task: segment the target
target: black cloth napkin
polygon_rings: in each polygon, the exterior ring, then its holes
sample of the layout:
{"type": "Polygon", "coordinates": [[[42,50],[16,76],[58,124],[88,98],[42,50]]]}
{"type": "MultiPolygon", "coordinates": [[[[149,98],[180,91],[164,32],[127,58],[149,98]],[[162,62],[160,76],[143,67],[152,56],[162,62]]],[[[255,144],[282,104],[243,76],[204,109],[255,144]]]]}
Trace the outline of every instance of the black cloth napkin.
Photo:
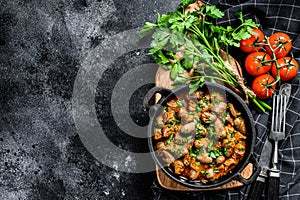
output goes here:
{"type": "MultiPolygon", "coordinates": [[[[296,0],[209,0],[204,2],[207,4],[215,5],[225,12],[225,17],[215,23],[221,25],[235,25],[238,21],[234,14],[241,11],[246,18],[251,18],[261,25],[261,28],[266,35],[270,35],[276,32],[283,32],[288,34],[293,41],[293,45],[292,52],[298,63],[300,63],[300,1],[296,0]]],[[[281,173],[280,186],[280,199],[300,199],[300,110],[300,71],[297,75],[290,83],[292,84],[292,94],[288,104],[286,127],[286,136],[284,141],[280,142],[279,151],[279,168],[281,173]]],[[[156,179],[152,186],[155,200],[167,200],[172,199],[177,200],[202,200],[211,199],[215,200],[222,199],[233,199],[242,200],[247,198],[251,185],[249,185],[233,189],[225,190],[201,192],[191,192],[193,193],[169,191],[164,189],[158,184],[156,179]]],[[[270,113],[267,112],[262,114],[252,109],[253,118],[254,116],[257,135],[254,148],[254,154],[257,160],[259,160],[260,154],[269,132],[269,119],[270,113]]]]}

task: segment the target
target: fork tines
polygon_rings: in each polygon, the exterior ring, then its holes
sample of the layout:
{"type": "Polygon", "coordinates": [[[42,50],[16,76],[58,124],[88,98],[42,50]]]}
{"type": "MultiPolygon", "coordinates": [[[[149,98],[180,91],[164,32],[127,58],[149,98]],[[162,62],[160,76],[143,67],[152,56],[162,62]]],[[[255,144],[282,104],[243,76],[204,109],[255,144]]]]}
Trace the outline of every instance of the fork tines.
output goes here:
{"type": "Polygon", "coordinates": [[[271,133],[276,133],[270,135],[270,138],[276,140],[280,140],[284,139],[285,131],[285,129],[286,115],[285,115],[287,107],[287,96],[285,95],[274,95],[273,100],[272,122],[271,127],[271,133]]]}

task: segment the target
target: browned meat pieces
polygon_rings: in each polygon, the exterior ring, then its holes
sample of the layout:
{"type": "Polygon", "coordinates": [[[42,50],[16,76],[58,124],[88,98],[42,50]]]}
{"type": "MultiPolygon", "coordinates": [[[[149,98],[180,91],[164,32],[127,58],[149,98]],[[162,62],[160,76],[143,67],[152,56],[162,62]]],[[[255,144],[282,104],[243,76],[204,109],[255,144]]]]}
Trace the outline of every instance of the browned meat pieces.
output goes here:
{"type": "Polygon", "coordinates": [[[200,91],[196,91],[194,94],[197,99],[200,100],[203,96],[204,92],[200,91]]]}
{"type": "Polygon", "coordinates": [[[197,179],[200,173],[200,172],[193,169],[191,169],[189,174],[189,178],[192,180],[193,180],[197,179]]]}
{"type": "Polygon", "coordinates": [[[175,111],[171,109],[168,109],[168,110],[165,114],[166,123],[172,123],[175,119],[176,121],[175,112],[175,111]]]}
{"type": "Polygon", "coordinates": [[[247,137],[239,132],[237,130],[235,133],[235,138],[237,138],[237,140],[246,140],[247,137]]]}
{"type": "Polygon", "coordinates": [[[206,149],[208,146],[210,142],[210,140],[206,138],[202,138],[199,140],[195,140],[194,142],[194,146],[197,148],[202,148],[206,149]]]}
{"type": "Polygon", "coordinates": [[[225,161],[225,157],[223,156],[218,156],[216,159],[216,163],[219,164],[223,163],[225,161]]]}
{"type": "Polygon", "coordinates": [[[214,177],[215,173],[213,169],[211,168],[209,168],[206,172],[206,176],[207,178],[211,178],[214,177]]]}
{"type": "Polygon", "coordinates": [[[165,146],[164,142],[159,142],[156,144],[156,148],[159,150],[160,149],[164,149],[165,147],[165,146]]]}
{"type": "Polygon", "coordinates": [[[196,110],[197,105],[194,100],[190,100],[189,103],[189,107],[188,107],[190,112],[195,112],[196,110]]]}
{"type": "Polygon", "coordinates": [[[204,164],[209,164],[213,162],[213,159],[208,155],[210,154],[206,152],[204,153],[203,153],[198,156],[197,155],[197,160],[204,164]]]}
{"type": "Polygon", "coordinates": [[[235,128],[243,134],[246,134],[246,127],[245,122],[243,118],[237,118],[234,120],[234,124],[235,128]]]}
{"type": "Polygon", "coordinates": [[[224,95],[222,95],[218,92],[212,92],[211,97],[211,98],[213,102],[217,101],[221,102],[225,102],[225,98],[222,96],[224,95]]]}
{"type": "Polygon", "coordinates": [[[180,160],[176,160],[173,162],[174,172],[176,174],[180,174],[184,171],[185,167],[183,162],[180,160]]]}
{"type": "Polygon", "coordinates": [[[211,110],[219,115],[223,115],[226,111],[227,107],[227,103],[223,102],[215,102],[212,107],[211,110]]]}
{"type": "Polygon", "coordinates": [[[193,120],[194,118],[194,116],[189,114],[189,113],[186,108],[187,107],[184,107],[180,108],[180,109],[178,113],[178,116],[181,120],[183,123],[189,122],[193,120]]]}
{"type": "Polygon", "coordinates": [[[225,122],[229,123],[232,127],[234,124],[233,120],[229,114],[228,113],[224,114],[226,115],[225,118],[225,122]]]}
{"type": "Polygon", "coordinates": [[[224,126],[224,124],[218,117],[214,123],[215,129],[215,130],[217,134],[220,138],[222,138],[226,137],[226,132],[224,126]]]}
{"type": "Polygon", "coordinates": [[[222,145],[225,149],[226,147],[226,151],[225,153],[226,157],[230,157],[233,153],[234,148],[235,144],[235,140],[232,138],[227,138],[229,139],[224,139],[222,143],[222,145]]]}
{"type": "Polygon", "coordinates": [[[162,138],[162,134],[161,129],[155,128],[154,131],[154,139],[157,140],[161,139],[162,138]]]}
{"type": "Polygon", "coordinates": [[[224,163],[224,164],[227,168],[228,167],[232,165],[236,165],[237,164],[237,160],[233,158],[231,158],[227,159],[224,163]]]}
{"type": "Polygon", "coordinates": [[[228,105],[230,112],[234,118],[236,118],[241,115],[241,113],[237,111],[232,103],[229,103],[228,105]]]}
{"type": "Polygon", "coordinates": [[[196,123],[195,122],[191,122],[187,124],[186,124],[181,127],[181,132],[186,133],[187,134],[192,132],[196,130],[196,123]]]}
{"type": "Polygon", "coordinates": [[[162,157],[162,158],[166,163],[170,163],[169,164],[174,162],[175,160],[175,159],[170,152],[164,150],[160,150],[158,153],[159,156],[162,157]]]}
{"type": "Polygon", "coordinates": [[[172,126],[169,127],[168,125],[165,125],[162,130],[163,137],[168,137],[172,135],[173,133],[174,135],[174,127],[172,126]]]}
{"type": "Polygon", "coordinates": [[[191,162],[192,158],[189,154],[186,154],[183,159],[184,164],[187,166],[189,166],[191,162]]]}
{"type": "Polygon", "coordinates": [[[161,128],[162,127],[164,126],[164,121],[163,116],[159,116],[158,118],[157,116],[156,122],[156,126],[161,128]]]}
{"type": "Polygon", "coordinates": [[[214,114],[209,112],[204,112],[201,117],[203,122],[208,123],[213,123],[217,118],[218,117],[214,114]]]}
{"type": "Polygon", "coordinates": [[[243,156],[245,153],[245,144],[241,143],[239,143],[235,145],[234,151],[235,155],[239,156],[243,156]]]}
{"type": "Polygon", "coordinates": [[[174,143],[179,144],[183,144],[187,142],[187,141],[180,133],[176,133],[174,137],[174,143]]]}
{"type": "Polygon", "coordinates": [[[167,106],[171,108],[177,108],[178,106],[176,102],[178,102],[176,100],[172,100],[168,102],[167,101],[167,106]]]}

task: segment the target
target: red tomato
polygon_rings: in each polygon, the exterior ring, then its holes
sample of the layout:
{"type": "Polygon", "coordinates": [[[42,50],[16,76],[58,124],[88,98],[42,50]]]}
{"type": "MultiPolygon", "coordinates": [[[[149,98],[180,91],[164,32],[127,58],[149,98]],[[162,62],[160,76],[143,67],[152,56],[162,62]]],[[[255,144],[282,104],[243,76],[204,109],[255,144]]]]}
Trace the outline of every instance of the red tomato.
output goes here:
{"type": "Polygon", "coordinates": [[[264,74],[255,78],[252,85],[252,89],[258,98],[263,99],[264,99],[268,98],[272,96],[276,87],[276,84],[274,84],[275,79],[269,74],[264,74]]]}
{"type": "Polygon", "coordinates": [[[240,49],[244,52],[254,52],[259,51],[264,43],[264,36],[263,32],[259,29],[258,28],[254,28],[253,31],[254,33],[250,38],[243,40],[240,41],[240,49]]]}
{"type": "Polygon", "coordinates": [[[271,61],[271,57],[267,54],[263,52],[255,52],[248,55],[245,61],[245,67],[247,72],[253,76],[258,76],[266,73],[270,70],[272,65],[271,61]]]}
{"type": "Polygon", "coordinates": [[[290,52],[292,45],[292,43],[290,38],[287,34],[280,32],[276,32],[278,33],[275,33],[269,37],[269,42],[271,46],[271,48],[270,50],[269,46],[266,46],[266,50],[268,54],[272,57],[274,57],[273,56],[271,49],[274,51],[275,51],[275,54],[276,58],[280,58],[285,56],[290,52]]]}
{"type": "MultiPolygon", "coordinates": [[[[288,57],[285,57],[277,59],[278,66],[279,70],[280,79],[283,81],[285,81],[289,80],[293,78],[297,75],[299,67],[297,62],[294,58],[288,57]]],[[[273,63],[272,65],[272,69],[271,71],[273,76],[276,77],[277,77],[277,70],[276,63],[273,63]]]]}

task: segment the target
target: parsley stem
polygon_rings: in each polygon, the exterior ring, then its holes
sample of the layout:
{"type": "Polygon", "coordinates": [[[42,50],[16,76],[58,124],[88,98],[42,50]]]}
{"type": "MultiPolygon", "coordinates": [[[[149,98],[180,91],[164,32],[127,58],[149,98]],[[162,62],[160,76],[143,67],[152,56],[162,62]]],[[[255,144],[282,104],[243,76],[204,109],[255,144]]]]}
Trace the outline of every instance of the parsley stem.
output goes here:
{"type": "Polygon", "coordinates": [[[260,104],[261,105],[265,108],[270,111],[272,110],[272,107],[268,105],[268,104],[263,101],[259,99],[256,99],[260,104]]]}
{"type": "MultiPolygon", "coordinates": [[[[227,78],[231,79],[231,81],[236,83],[238,82],[235,77],[232,76],[231,72],[227,69],[224,61],[220,56],[218,52],[217,51],[217,55],[214,51],[214,50],[207,40],[203,33],[202,33],[196,25],[193,25],[191,31],[195,34],[203,41],[206,46],[205,48],[210,52],[213,57],[214,58],[218,61],[217,62],[221,64],[222,66],[221,70],[226,73],[227,77],[227,78]]],[[[235,83],[234,85],[236,85],[235,83]]]]}
{"type": "Polygon", "coordinates": [[[256,100],[259,100],[254,97],[249,93],[248,94],[248,95],[251,100],[259,111],[264,112],[265,112],[265,108],[260,104],[261,103],[256,100]]]}
{"type": "Polygon", "coordinates": [[[218,62],[219,62],[225,65],[223,60],[218,57],[213,50],[210,44],[207,40],[203,33],[202,33],[196,25],[193,25],[191,31],[195,32],[193,33],[195,34],[203,41],[206,46],[206,49],[211,53],[214,58],[218,60],[218,62]]]}
{"type": "MultiPolygon", "coordinates": [[[[215,63],[207,65],[212,67],[210,68],[213,70],[223,78],[228,83],[235,86],[237,85],[237,81],[236,80],[231,74],[226,67],[221,64],[217,63],[215,63]]],[[[200,49],[196,48],[192,43],[190,44],[193,48],[194,49],[192,50],[185,49],[187,50],[183,50],[183,52],[187,52],[192,55],[200,57],[204,56],[203,55],[199,50],[200,49]],[[196,53],[193,51],[194,50],[198,52],[199,53],[196,53]]]]}
{"type": "Polygon", "coordinates": [[[171,135],[168,140],[167,143],[168,144],[170,144],[174,136],[174,134],[171,134],[171,135]]]}
{"type": "MultiPolygon", "coordinates": [[[[225,82],[229,84],[232,84],[232,82],[228,81],[230,80],[220,78],[218,77],[205,75],[204,78],[208,78],[217,80],[225,82]]],[[[204,76],[195,76],[188,78],[188,80],[199,79],[203,77],[204,76]]]]}

